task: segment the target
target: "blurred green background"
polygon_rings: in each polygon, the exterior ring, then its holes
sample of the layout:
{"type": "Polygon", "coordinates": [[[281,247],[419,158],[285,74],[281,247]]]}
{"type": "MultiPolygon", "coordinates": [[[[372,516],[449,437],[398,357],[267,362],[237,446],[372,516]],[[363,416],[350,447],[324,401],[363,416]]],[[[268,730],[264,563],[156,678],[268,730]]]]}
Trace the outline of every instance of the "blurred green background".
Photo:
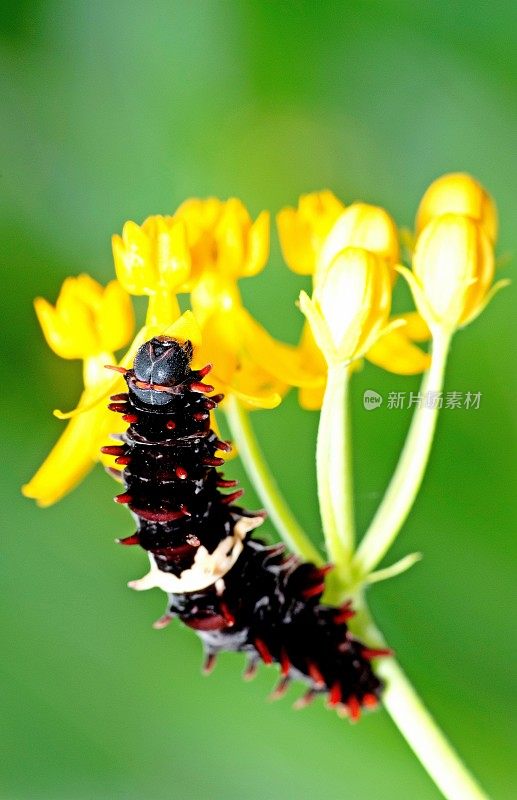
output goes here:
{"type": "MultiPolygon", "coordinates": [[[[264,699],[275,678],[266,668],[251,686],[240,681],[241,657],[224,657],[209,680],[200,676],[201,649],[196,636],[176,625],[159,634],[149,624],[164,610],[162,593],[132,594],[124,584],[145,571],[145,556],[115,547],[112,538],[132,531],[129,515],[113,504],[114,486],[99,468],[61,504],[41,511],[18,493],[61,431],[50,409],[74,404],[80,388],[79,365],[58,360],[43,343],[31,306],[35,294],[55,299],[63,277],[86,270],[103,282],[111,277],[110,237],[127,220],[171,211],[187,196],[241,196],[253,212],[296,202],[299,193],[329,187],[348,203],[356,198],[386,205],[400,224],[411,225],[419,197],[431,179],[448,170],[472,171],[497,198],[501,219],[500,254],[515,253],[517,205],[516,5],[510,2],[324,2],[207,2],[19,1],[2,4],[0,46],[2,102],[0,201],[2,205],[4,445],[2,595],[3,656],[0,660],[3,714],[1,796],[7,800],[109,798],[169,800],[396,798],[431,800],[439,795],[383,711],[352,727],[317,703],[302,714],[291,711],[289,700],[271,706],[264,699]]],[[[424,489],[390,559],[421,549],[426,558],[408,574],[371,591],[371,602],[380,626],[435,716],[495,799],[515,797],[516,761],[509,716],[513,700],[511,624],[515,611],[510,566],[515,547],[513,426],[516,397],[512,288],[500,295],[478,321],[456,337],[445,389],[483,392],[480,410],[444,411],[424,489]]],[[[407,411],[363,411],[362,391],[415,391],[418,379],[394,377],[368,365],[355,381],[353,407],[359,520],[363,528],[377,506],[410,420],[407,411]]],[[[276,412],[257,412],[253,419],[273,469],[303,523],[320,539],[312,464],[317,415],[299,410],[294,392],[276,412]]],[[[251,311],[279,337],[295,342],[302,321],[293,303],[302,282],[282,265],[275,236],[270,265],[263,274],[242,284],[251,311]]],[[[227,472],[243,479],[250,507],[258,502],[236,461],[227,472]]]]}

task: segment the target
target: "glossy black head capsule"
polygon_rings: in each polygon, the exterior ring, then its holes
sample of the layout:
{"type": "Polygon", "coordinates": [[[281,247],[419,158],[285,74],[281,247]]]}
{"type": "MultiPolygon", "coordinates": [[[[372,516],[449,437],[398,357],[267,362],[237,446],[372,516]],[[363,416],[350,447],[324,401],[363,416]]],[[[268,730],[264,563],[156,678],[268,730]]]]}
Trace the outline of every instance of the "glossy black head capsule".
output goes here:
{"type": "Polygon", "coordinates": [[[176,340],[165,336],[158,336],[147,342],[140,347],[135,358],[133,368],[133,375],[129,382],[130,389],[140,400],[150,405],[164,405],[170,402],[171,394],[159,389],[138,387],[137,382],[166,387],[174,387],[179,385],[188,378],[193,352],[191,342],[188,341],[182,344],[176,340]]]}

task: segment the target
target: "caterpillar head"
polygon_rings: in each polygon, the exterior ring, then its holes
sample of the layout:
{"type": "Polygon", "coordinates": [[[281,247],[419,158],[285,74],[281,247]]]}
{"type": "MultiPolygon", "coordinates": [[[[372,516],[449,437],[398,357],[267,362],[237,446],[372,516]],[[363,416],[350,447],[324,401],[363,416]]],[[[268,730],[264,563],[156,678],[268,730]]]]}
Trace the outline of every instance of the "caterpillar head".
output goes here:
{"type": "Polygon", "coordinates": [[[137,352],[133,366],[133,379],[131,383],[131,389],[136,396],[145,403],[152,405],[164,405],[170,402],[171,394],[157,387],[166,387],[171,388],[181,385],[189,375],[193,351],[191,341],[181,343],[175,339],[165,336],[158,336],[143,344],[137,352]],[[148,384],[145,388],[137,384],[148,384]],[[156,385],[156,389],[151,388],[156,385]]]}

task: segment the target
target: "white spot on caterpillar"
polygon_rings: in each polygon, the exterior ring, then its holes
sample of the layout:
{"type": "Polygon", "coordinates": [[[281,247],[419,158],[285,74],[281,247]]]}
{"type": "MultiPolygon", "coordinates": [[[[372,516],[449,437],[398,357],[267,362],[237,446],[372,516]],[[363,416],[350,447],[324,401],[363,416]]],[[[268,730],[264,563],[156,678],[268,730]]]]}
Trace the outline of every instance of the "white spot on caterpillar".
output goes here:
{"type": "Polygon", "coordinates": [[[223,539],[211,554],[203,545],[198,548],[192,566],[177,576],[159,569],[153,555],[149,552],[150,571],[140,579],[128,582],[128,586],[138,591],[159,588],[168,594],[177,594],[202,590],[221,580],[236,562],[243,549],[243,541],[247,533],[262,522],[262,517],[241,517],[235,524],[232,535],[223,539]]]}

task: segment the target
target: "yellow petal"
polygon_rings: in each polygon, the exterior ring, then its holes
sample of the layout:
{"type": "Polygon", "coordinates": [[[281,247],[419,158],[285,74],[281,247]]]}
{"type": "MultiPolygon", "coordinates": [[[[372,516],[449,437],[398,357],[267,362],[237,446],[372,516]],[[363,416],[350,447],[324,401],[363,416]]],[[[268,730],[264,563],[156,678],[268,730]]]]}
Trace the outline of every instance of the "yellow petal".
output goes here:
{"type": "Polygon", "coordinates": [[[57,501],[74,488],[88,473],[94,464],[89,452],[84,447],[85,436],[91,434],[91,425],[87,416],[83,415],[69,422],[67,428],[47,458],[30,481],[22,487],[22,491],[25,496],[36,500],[38,504],[43,507],[48,506],[57,501]],[[75,449],[75,456],[71,460],[71,454],[75,449]]]}
{"type": "Polygon", "coordinates": [[[202,236],[204,231],[213,229],[216,225],[222,211],[223,203],[219,198],[212,197],[202,199],[196,198],[191,198],[183,202],[177,209],[174,214],[174,218],[183,220],[187,227],[189,246],[193,247],[202,236]]]}
{"type": "Polygon", "coordinates": [[[284,208],[276,216],[279,237],[283,258],[290,269],[298,274],[307,275],[313,274],[315,267],[315,257],[314,250],[310,241],[310,234],[304,221],[300,219],[295,209],[291,208],[284,208]]]}
{"type": "Polygon", "coordinates": [[[324,228],[328,231],[334,222],[344,209],[344,205],[330,190],[326,189],[321,191],[308,193],[300,196],[298,207],[299,213],[307,220],[311,221],[315,227],[324,228]]]}
{"type": "Polygon", "coordinates": [[[52,350],[62,358],[69,359],[78,358],[76,347],[70,341],[66,331],[63,329],[60,318],[52,305],[43,298],[36,298],[34,302],[34,306],[38,320],[47,343],[52,350]]]}
{"type": "Polygon", "coordinates": [[[235,279],[240,275],[245,259],[245,242],[251,223],[249,215],[241,202],[234,197],[224,203],[223,212],[214,232],[217,249],[217,260],[219,273],[235,279]]]}
{"type": "Polygon", "coordinates": [[[55,308],[39,297],[35,302],[36,312],[48,343],[57,354],[65,358],[86,359],[126,344],[133,331],[133,312],[130,299],[119,284],[114,280],[105,289],[88,275],[83,274],[76,277],[69,277],[63,283],[55,308]]]}
{"type": "Polygon", "coordinates": [[[157,237],[157,263],[160,280],[165,283],[171,291],[179,291],[181,287],[189,278],[191,264],[190,253],[188,248],[186,228],[182,221],[178,220],[171,223],[168,229],[161,231],[157,237]]]}
{"type": "Polygon", "coordinates": [[[428,369],[430,364],[430,356],[411,342],[407,336],[404,328],[398,328],[379,338],[366,354],[368,360],[378,366],[390,372],[403,375],[412,375],[421,373],[428,369]]]}
{"type": "Polygon", "coordinates": [[[480,315],[496,295],[503,289],[511,285],[512,281],[509,279],[502,279],[491,286],[491,287],[479,303],[474,311],[463,324],[462,327],[465,325],[470,323],[480,315]]]}
{"type": "MultiPolygon", "coordinates": [[[[53,410],[54,416],[61,420],[70,419],[87,412],[99,405],[105,404],[107,397],[111,394],[121,390],[119,388],[123,383],[123,379],[120,374],[114,374],[106,370],[107,380],[91,390],[88,394],[83,395],[78,405],[73,409],[67,412],[64,412],[58,409],[53,410]]],[[[150,339],[157,335],[165,334],[167,330],[162,327],[144,326],[136,335],[128,350],[119,362],[119,365],[128,369],[132,367],[135,356],[140,346],[150,339]]]]}
{"type": "Polygon", "coordinates": [[[89,275],[87,273],[83,273],[74,278],[68,278],[64,283],[68,285],[70,281],[70,292],[81,299],[84,303],[93,309],[97,308],[102,299],[104,287],[89,275]]]}
{"type": "Polygon", "coordinates": [[[316,303],[308,296],[306,292],[301,291],[299,297],[299,305],[300,309],[306,318],[318,347],[324,355],[327,361],[331,361],[335,358],[336,348],[324,316],[316,303]]]}
{"type": "Polygon", "coordinates": [[[431,333],[427,325],[424,320],[418,312],[414,311],[412,312],[407,312],[394,316],[394,319],[404,321],[404,328],[402,331],[410,340],[418,342],[423,342],[431,340],[431,333]]]}
{"type": "Polygon", "coordinates": [[[112,239],[112,244],[115,268],[118,279],[124,288],[131,294],[138,295],[151,293],[157,282],[157,274],[152,262],[152,256],[150,242],[144,230],[134,222],[129,221],[124,224],[122,236],[114,235],[112,239]]]}
{"type": "MultiPolygon", "coordinates": [[[[319,410],[322,404],[327,378],[327,364],[323,355],[315,341],[309,324],[305,322],[299,346],[301,357],[307,365],[309,369],[320,376],[320,384],[316,387],[301,387],[298,394],[299,402],[302,408],[309,410],[319,410]]],[[[359,371],[362,367],[363,363],[362,359],[356,359],[348,365],[348,369],[352,372],[359,371]]]]}
{"type": "Polygon", "coordinates": [[[276,341],[244,308],[239,311],[238,323],[243,345],[250,359],[264,370],[281,381],[291,386],[297,386],[316,387],[322,384],[322,374],[312,371],[305,366],[303,356],[300,351],[301,348],[276,341]]]}
{"type": "Polygon", "coordinates": [[[304,195],[300,197],[297,209],[288,207],[281,210],[277,216],[277,224],[281,248],[284,259],[289,267],[294,271],[300,274],[313,274],[316,266],[316,259],[319,254],[324,241],[332,226],[344,209],[344,205],[329,190],[304,195]]]}
{"type": "Polygon", "coordinates": [[[280,401],[282,392],[286,391],[288,385],[279,381],[255,362],[247,351],[242,337],[240,315],[234,312],[215,312],[203,325],[203,341],[197,357],[204,362],[213,363],[213,370],[210,376],[210,383],[225,394],[231,393],[237,396],[249,407],[274,408],[280,401]]]}
{"type": "Polygon", "coordinates": [[[300,388],[298,396],[299,402],[301,407],[306,410],[320,410],[322,405],[325,389],[325,383],[320,388],[300,388]]]}
{"type": "Polygon", "coordinates": [[[97,324],[103,349],[110,351],[117,351],[126,345],[130,340],[134,332],[134,315],[132,303],[129,295],[115,279],[107,285],[102,297],[97,318],[97,324]]]}
{"type": "Polygon", "coordinates": [[[272,409],[278,406],[281,402],[282,398],[279,393],[266,391],[257,391],[253,394],[249,394],[233,386],[228,387],[228,393],[232,393],[246,406],[250,408],[272,409]]]}
{"type": "MultiPolygon", "coordinates": [[[[33,477],[22,489],[24,495],[37,501],[39,506],[47,506],[59,500],[70,491],[85,477],[99,457],[98,451],[115,423],[114,415],[105,408],[98,407],[71,420],[67,425],[65,430],[52,450],[33,477]]],[[[82,402],[88,402],[87,391],[81,398],[82,402]]]]}
{"type": "Polygon", "coordinates": [[[174,338],[181,342],[190,341],[195,349],[201,346],[202,340],[202,335],[201,330],[193,313],[189,310],[182,315],[171,325],[164,330],[164,335],[174,338]]]}
{"type": "Polygon", "coordinates": [[[250,277],[259,273],[265,265],[269,256],[270,222],[269,212],[263,210],[252,225],[249,232],[248,241],[248,252],[241,271],[242,277],[250,277]]]}

